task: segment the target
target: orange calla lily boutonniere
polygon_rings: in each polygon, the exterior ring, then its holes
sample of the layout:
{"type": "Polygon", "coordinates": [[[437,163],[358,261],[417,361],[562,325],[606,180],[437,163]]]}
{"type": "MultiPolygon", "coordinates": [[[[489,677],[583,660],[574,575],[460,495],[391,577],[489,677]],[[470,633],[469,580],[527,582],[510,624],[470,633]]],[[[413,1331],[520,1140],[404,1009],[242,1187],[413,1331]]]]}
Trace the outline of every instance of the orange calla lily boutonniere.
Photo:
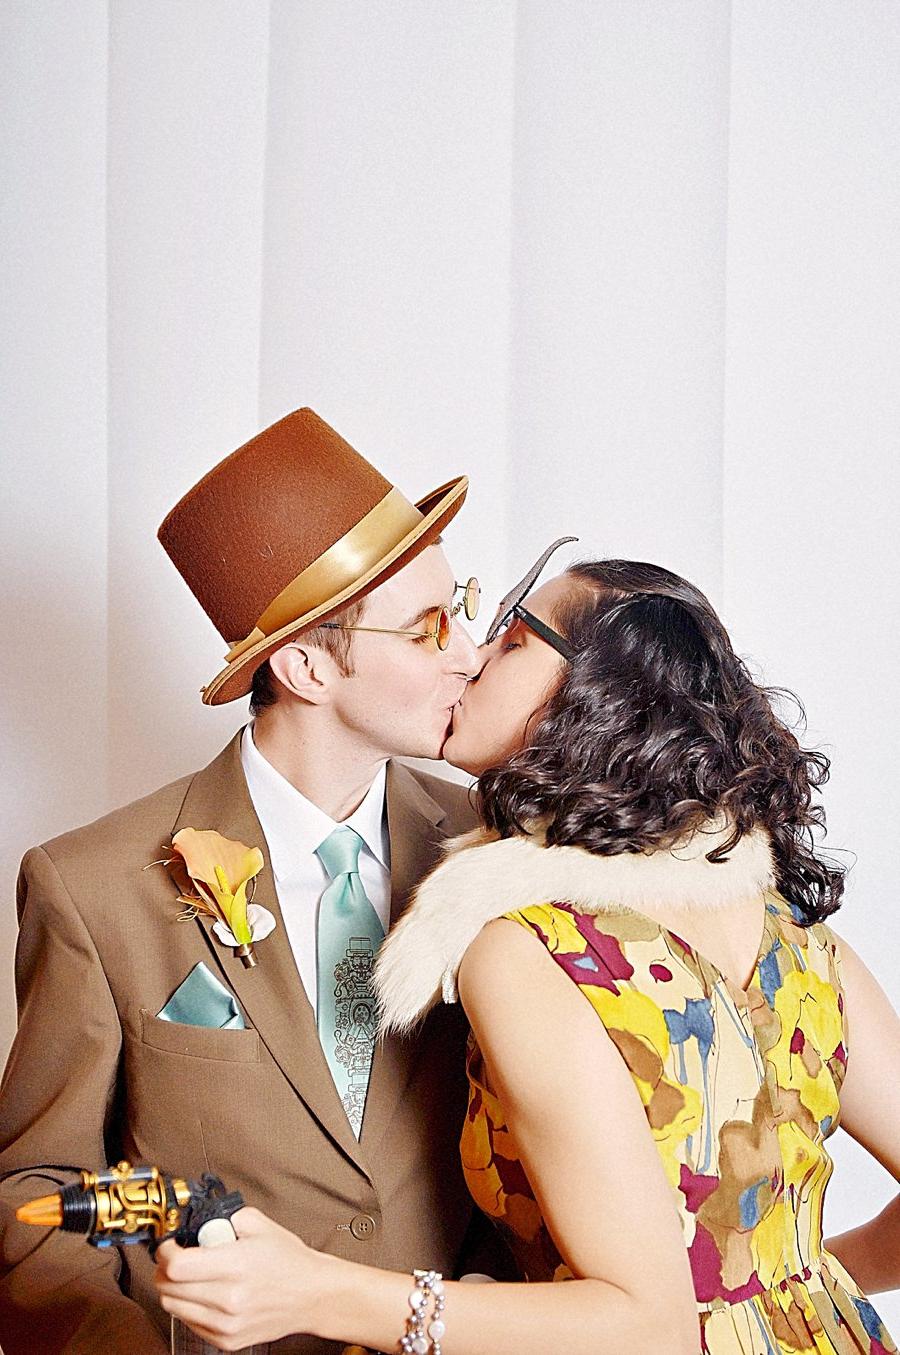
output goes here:
{"type": "Polygon", "coordinates": [[[212,830],[197,830],[189,827],[180,830],[172,839],[173,857],[166,862],[180,891],[177,900],[186,907],[177,920],[192,920],[202,913],[214,918],[213,932],[223,944],[229,945],[247,968],[255,966],[254,944],[268,936],[276,925],[276,919],[270,911],[248,900],[248,885],[252,894],[253,883],[265,864],[261,850],[227,838],[212,830]]]}

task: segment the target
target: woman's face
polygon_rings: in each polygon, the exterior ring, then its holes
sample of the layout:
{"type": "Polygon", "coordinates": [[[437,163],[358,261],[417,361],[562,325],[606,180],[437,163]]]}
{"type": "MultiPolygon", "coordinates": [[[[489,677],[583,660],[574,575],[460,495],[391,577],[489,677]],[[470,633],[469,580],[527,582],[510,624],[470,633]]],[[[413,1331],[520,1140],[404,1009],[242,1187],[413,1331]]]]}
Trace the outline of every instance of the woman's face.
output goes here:
{"type": "MultiPolygon", "coordinates": [[[[453,712],[451,732],[442,749],[446,761],[474,775],[504,762],[525,744],[528,722],[558,687],[570,665],[553,647],[528,628],[520,618],[515,618],[506,631],[479,651],[483,664],[453,712]]],[[[559,603],[574,588],[571,578],[563,573],[529,594],[522,605],[539,619],[554,627],[554,613],[559,603]]]]}

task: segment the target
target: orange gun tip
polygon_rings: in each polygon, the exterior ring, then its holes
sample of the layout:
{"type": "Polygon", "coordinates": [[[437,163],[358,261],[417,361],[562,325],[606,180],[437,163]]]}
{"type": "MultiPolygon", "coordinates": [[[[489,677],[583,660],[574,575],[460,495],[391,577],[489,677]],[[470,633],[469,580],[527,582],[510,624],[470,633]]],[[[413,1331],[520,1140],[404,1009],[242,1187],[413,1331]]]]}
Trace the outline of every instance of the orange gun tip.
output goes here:
{"type": "Polygon", "coordinates": [[[45,1196],[22,1205],[16,1211],[17,1220],[25,1223],[48,1227],[59,1227],[63,1220],[63,1210],[61,1197],[58,1193],[45,1196]]]}

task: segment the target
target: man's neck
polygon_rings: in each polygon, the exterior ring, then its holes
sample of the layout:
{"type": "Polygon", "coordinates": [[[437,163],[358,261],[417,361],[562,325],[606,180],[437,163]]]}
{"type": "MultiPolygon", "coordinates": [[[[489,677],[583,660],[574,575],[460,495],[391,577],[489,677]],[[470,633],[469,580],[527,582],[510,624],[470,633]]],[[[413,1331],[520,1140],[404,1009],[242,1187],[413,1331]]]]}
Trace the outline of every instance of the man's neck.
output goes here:
{"type": "Polygon", "coordinates": [[[298,720],[295,712],[283,714],[276,706],[268,709],[254,721],[253,740],[259,752],[291,785],[336,822],[342,822],[359,807],[387,758],[363,744],[351,732],[324,720],[319,722],[298,720]]]}

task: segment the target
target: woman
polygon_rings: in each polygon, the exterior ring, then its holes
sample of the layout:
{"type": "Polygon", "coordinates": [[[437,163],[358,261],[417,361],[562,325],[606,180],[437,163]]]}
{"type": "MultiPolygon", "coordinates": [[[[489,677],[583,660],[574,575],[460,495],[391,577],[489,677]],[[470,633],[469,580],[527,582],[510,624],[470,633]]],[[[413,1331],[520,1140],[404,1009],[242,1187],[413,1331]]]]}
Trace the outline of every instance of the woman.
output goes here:
{"type": "Polygon", "coordinates": [[[419,890],[416,903],[382,949],[379,980],[386,1024],[406,1030],[437,1000],[459,994],[471,1022],[469,1111],[462,1132],[463,1161],[473,1197],[505,1232],[531,1285],[429,1286],[322,1255],[250,1209],[236,1216],[242,1245],[209,1256],[163,1248],[159,1284],[163,1305],[227,1349],[301,1330],[378,1349],[443,1350],[444,1355],[644,1352],[764,1355],[812,1351],[883,1353],[897,1349],[856,1282],[870,1293],[900,1284],[900,1196],[874,1220],[822,1246],[820,1208],[831,1165],[823,1142],[838,1123],[900,1177],[900,1024],[872,975],[823,921],[840,905],[842,872],[814,854],[809,834],[823,819],[811,796],[828,772],[825,757],[802,750],[736,656],[709,602],[690,584],[655,566],[609,561],[577,565],[524,599],[538,568],[508,598],[488,637],[483,668],[456,713],[446,757],[476,774],[484,831],[466,838],[419,890]],[[398,1347],[405,1312],[431,1313],[447,1304],[435,1325],[411,1321],[407,1347],[398,1347]]]}

